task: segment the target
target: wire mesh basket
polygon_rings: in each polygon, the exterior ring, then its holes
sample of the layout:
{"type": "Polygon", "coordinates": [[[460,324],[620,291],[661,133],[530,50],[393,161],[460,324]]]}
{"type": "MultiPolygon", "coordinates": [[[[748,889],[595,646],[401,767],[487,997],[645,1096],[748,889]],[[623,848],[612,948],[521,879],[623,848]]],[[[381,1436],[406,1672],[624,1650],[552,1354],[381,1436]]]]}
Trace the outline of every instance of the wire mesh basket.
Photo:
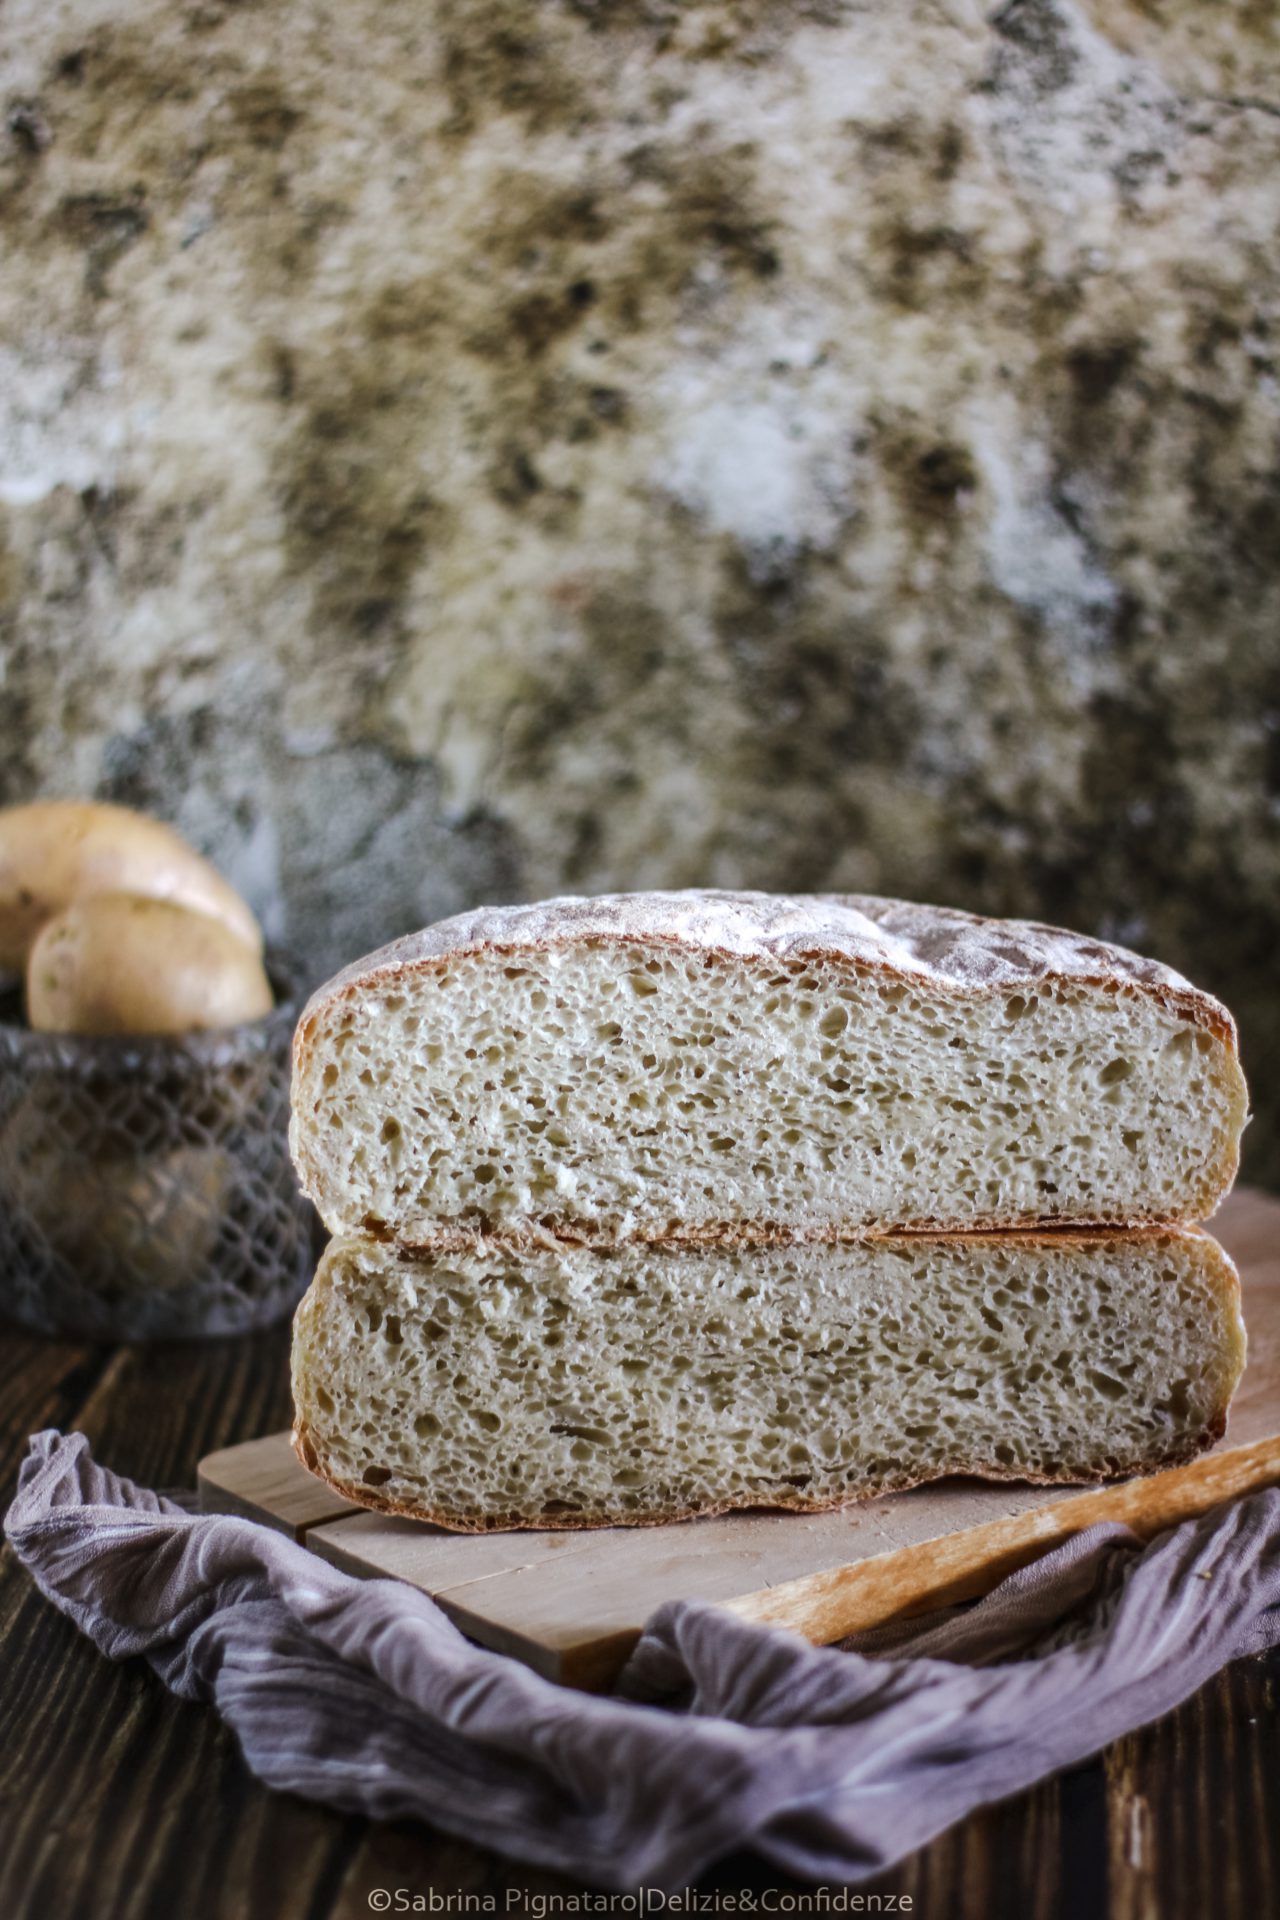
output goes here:
{"type": "Polygon", "coordinates": [[[269,1324],[291,1310],[310,1279],[320,1238],[314,1212],[299,1192],[286,1146],[291,1043],[301,990],[301,972],[285,955],[269,954],[266,961],[277,1001],[271,1015],[250,1024],[187,1035],[103,1038],[33,1032],[23,1024],[18,990],[0,993],[0,1313],[36,1331],[111,1341],[221,1336],[269,1324]]]}

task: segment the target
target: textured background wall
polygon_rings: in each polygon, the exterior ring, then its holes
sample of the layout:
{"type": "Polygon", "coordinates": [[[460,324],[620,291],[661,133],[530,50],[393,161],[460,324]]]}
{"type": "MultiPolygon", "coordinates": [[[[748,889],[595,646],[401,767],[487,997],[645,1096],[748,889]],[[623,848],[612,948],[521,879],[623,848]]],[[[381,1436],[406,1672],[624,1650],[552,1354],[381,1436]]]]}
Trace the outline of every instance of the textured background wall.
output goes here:
{"type": "Polygon", "coordinates": [[[213,854],[318,970],[403,928],[483,898],[687,882],[893,891],[1064,920],[1151,949],[1225,994],[1242,1016],[1258,1111],[1251,1170],[1280,1174],[1280,1022],[1274,961],[1280,928],[1280,41],[1270,0],[1016,0],[996,12],[960,0],[717,4],[609,0],[8,0],[0,168],[0,613],[4,626],[3,798],[88,790],[159,810],[213,854]]]}

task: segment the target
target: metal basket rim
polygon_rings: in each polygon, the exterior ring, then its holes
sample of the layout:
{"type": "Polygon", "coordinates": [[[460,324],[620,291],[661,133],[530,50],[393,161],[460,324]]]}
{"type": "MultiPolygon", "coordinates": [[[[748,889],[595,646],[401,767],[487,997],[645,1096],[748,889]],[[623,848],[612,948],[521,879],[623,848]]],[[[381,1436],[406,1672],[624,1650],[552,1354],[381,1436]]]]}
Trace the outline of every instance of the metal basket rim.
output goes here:
{"type": "Polygon", "coordinates": [[[36,1071],[74,1071],[139,1074],[189,1065],[196,1067],[222,1067],[238,1059],[250,1059],[278,1044],[283,1032],[292,1033],[307,992],[307,974],[299,958],[288,949],[267,945],[263,962],[277,1000],[271,1011],[256,1021],[180,1034],[101,1036],[36,1031],[21,1023],[0,1017],[0,1059],[36,1071]]]}

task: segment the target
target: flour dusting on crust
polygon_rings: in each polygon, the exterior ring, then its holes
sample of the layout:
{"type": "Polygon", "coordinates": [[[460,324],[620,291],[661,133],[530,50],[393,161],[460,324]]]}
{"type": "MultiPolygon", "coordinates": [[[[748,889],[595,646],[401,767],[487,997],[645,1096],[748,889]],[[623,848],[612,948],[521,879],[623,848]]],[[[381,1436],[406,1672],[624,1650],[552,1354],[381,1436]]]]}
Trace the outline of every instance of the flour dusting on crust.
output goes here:
{"type": "Polygon", "coordinates": [[[694,889],[585,897],[565,896],[530,904],[478,908],[410,934],[347,967],[316,993],[298,1029],[304,1033],[319,1005],[374,977],[487,948],[552,947],[588,940],[653,940],[762,960],[798,961],[821,954],[875,969],[892,969],[941,990],[1003,989],[1059,979],[1139,986],[1181,1003],[1181,1010],[1234,1042],[1235,1028],[1227,1009],[1170,968],[1111,943],[1034,922],[986,918],[955,909],[865,895],[788,895],[694,889]]]}

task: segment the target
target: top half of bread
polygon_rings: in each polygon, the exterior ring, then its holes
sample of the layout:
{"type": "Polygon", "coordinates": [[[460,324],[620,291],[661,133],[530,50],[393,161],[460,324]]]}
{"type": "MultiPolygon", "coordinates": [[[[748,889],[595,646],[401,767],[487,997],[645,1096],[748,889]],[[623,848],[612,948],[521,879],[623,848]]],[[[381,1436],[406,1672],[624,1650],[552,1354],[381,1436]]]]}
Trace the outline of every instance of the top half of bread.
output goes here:
{"type": "Polygon", "coordinates": [[[895,1229],[965,1230],[1039,1225],[1192,1222],[1209,1216],[1234,1177],[1247,1101],[1232,1018],[1219,1003],[1164,966],[1111,945],[1052,928],[877,898],[690,891],[612,896],[478,910],[409,936],[345,970],[311,999],[296,1033],[291,1145],[304,1184],[331,1230],[374,1232],[414,1246],[460,1245],[484,1235],[613,1243],[834,1238],[895,1229]]]}

